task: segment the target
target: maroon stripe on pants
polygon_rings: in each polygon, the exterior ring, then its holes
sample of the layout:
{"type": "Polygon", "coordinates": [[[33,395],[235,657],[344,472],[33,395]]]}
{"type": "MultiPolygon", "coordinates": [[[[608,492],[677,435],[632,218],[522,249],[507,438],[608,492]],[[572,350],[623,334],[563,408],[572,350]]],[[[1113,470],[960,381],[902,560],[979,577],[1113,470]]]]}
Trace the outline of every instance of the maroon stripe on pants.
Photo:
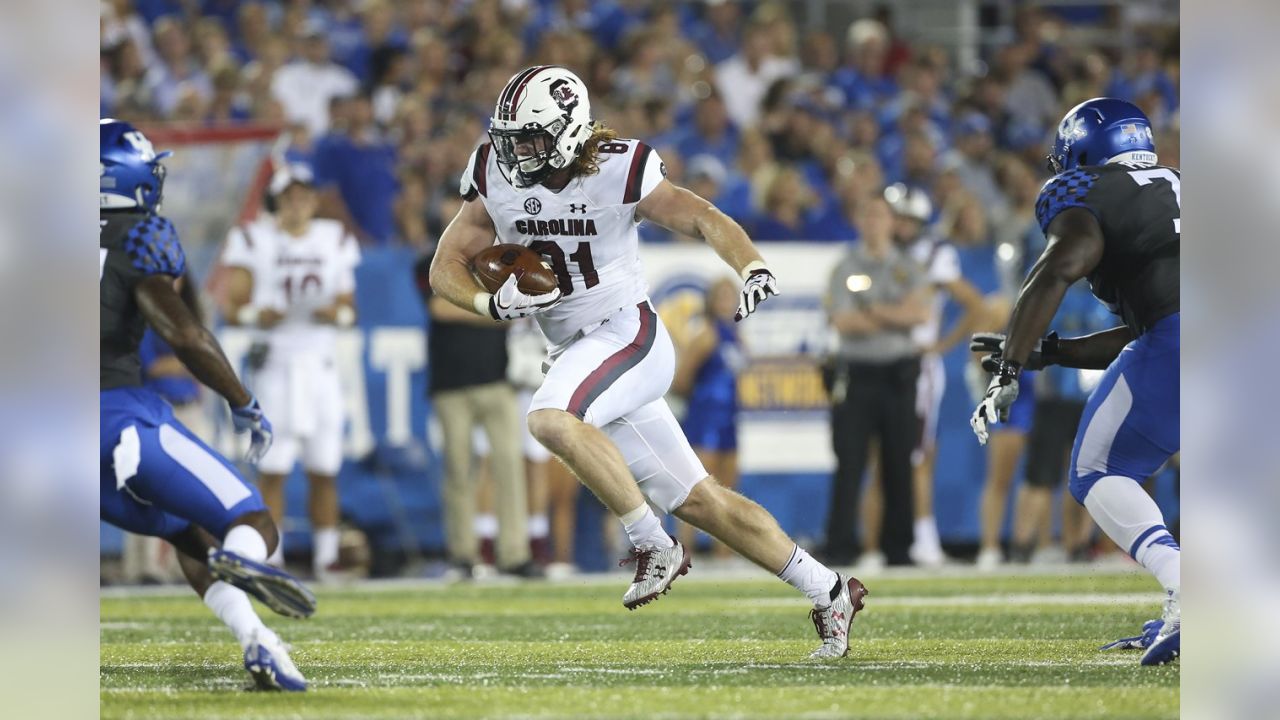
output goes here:
{"type": "Polygon", "coordinates": [[[589,406],[623,374],[638,364],[648,353],[654,343],[657,328],[656,315],[647,302],[640,302],[638,306],[640,313],[640,326],[633,341],[607,358],[600,366],[585,378],[572,395],[566,410],[582,420],[589,406]]]}

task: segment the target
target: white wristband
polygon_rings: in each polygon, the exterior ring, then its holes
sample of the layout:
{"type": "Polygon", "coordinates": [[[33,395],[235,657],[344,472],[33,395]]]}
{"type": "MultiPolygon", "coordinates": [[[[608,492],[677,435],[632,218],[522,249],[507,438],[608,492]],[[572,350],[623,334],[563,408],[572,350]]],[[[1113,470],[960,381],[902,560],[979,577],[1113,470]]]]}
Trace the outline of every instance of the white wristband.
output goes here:
{"type": "Polygon", "coordinates": [[[236,320],[238,325],[243,326],[256,326],[262,309],[249,303],[240,307],[236,314],[236,320]]]}
{"type": "Polygon", "coordinates": [[[740,275],[743,280],[747,280],[751,273],[757,270],[766,269],[767,271],[767,267],[763,261],[757,260],[749,263],[740,271],[740,275]]]}
{"type": "Polygon", "coordinates": [[[339,327],[349,327],[354,324],[356,317],[355,311],[351,306],[343,304],[338,306],[335,311],[334,318],[335,325],[339,327]]]}
{"type": "Polygon", "coordinates": [[[487,292],[477,292],[473,299],[473,306],[477,313],[487,318],[492,318],[489,308],[492,294],[487,292]]]}

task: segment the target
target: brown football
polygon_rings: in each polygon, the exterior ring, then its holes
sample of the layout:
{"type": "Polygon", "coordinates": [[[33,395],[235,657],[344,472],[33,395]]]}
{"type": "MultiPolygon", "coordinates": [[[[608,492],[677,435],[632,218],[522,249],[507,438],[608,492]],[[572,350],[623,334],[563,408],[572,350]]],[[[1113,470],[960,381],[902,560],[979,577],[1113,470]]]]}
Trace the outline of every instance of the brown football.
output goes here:
{"type": "Polygon", "coordinates": [[[543,294],[552,291],[557,285],[556,276],[540,255],[524,246],[516,244],[500,244],[484,249],[472,259],[472,268],[475,275],[488,292],[496,292],[512,273],[523,269],[523,274],[517,282],[518,289],[527,294],[543,294]]]}

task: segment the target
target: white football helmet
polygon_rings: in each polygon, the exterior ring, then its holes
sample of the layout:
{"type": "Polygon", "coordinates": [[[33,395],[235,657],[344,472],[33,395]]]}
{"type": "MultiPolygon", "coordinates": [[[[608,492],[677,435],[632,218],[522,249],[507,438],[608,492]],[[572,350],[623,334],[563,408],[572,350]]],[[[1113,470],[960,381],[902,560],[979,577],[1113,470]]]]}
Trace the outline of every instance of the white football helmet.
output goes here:
{"type": "Polygon", "coordinates": [[[531,67],[519,72],[511,78],[499,96],[491,122],[489,134],[499,168],[506,179],[516,188],[528,188],[540,182],[553,171],[567,167],[574,161],[591,133],[591,115],[587,89],[576,75],[563,67],[545,65],[531,67]]]}

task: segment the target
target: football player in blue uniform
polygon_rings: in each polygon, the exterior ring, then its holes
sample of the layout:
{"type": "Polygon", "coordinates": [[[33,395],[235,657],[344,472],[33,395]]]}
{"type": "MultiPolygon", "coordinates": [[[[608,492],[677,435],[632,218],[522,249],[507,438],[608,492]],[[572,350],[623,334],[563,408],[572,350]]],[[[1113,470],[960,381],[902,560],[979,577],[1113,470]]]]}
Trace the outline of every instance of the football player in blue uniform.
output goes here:
{"type": "Polygon", "coordinates": [[[1162,619],[1154,638],[1145,632],[1136,644],[1145,646],[1142,665],[1170,663],[1180,652],[1180,549],[1156,504],[1139,485],[1179,450],[1179,313],[1180,175],[1177,169],[1158,165],[1150,123],[1139,107],[1113,98],[1095,98],[1072,108],[1061,121],[1048,162],[1055,175],[1042,189],[1035,210],[1049,244],[1024,281],[1006,335],[975,336],[974,349],[990,352],[995,375],[970,422],[981,443],[986,441],[991,423],[1003,420],[1018,394],[1020,372],[1053,364],[1106,370],[1087,402],[1072,450],[1070,490],[1109,537],[1156,577],[1167,592],[1162,619]],[[1079,338],[1043,337],[1069,286],[1080,278],[1086,278],[1094,295],[1124,321],[1119,327],[1079,338]]]}
{"type": "Polygon", "coordinates": [[[278,531],[255,487],[245,482],[230,462],[215,453],[175,418],[171,406],[153,390],[143,387],[139,346],[148,326],[165,341],[194,376],[228,400],[237,432],[251,433],[250,461],[255,463],[271,443],[271,427],[255,399],[241,384],[212,333],[198,322],[174,288],[186,259],[173,224],[159,213],[165,169],[148,139],[127,123],[104,118],[100,123],[100,507],[101,519],[130,532],[166,538],[179,552],[183,574],[214,613],[231,628],[244,649],[244,662],[259,688],[304,691],[307,683],[290,660],[284,644],[256,615],[246,593],[253,595],[273,610],[289,617],[309,617],[315,610],[315,597],[293,577],[266,564],[266,557],[278,541],[278,531]]]}

